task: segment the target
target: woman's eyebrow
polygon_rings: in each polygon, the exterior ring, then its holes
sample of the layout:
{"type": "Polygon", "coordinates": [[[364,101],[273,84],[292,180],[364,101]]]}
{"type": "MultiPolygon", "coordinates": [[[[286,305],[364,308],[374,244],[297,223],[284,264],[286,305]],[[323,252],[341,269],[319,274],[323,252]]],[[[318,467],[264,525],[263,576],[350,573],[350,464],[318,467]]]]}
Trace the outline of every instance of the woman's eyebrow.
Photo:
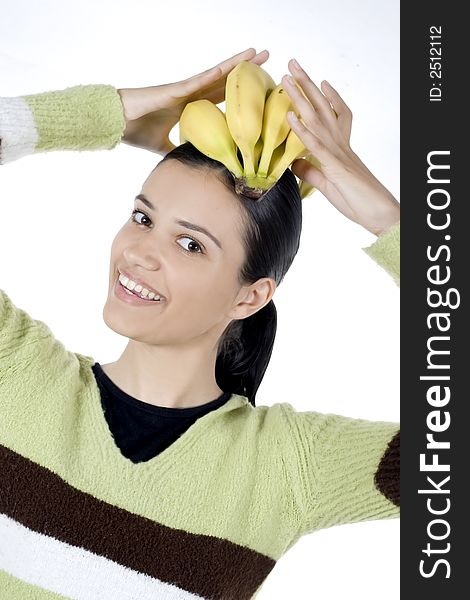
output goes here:
{"type": "MultiPolygon", "coordinates": [[[[176,219],[175,222],[176,223],[187,228],[204,234],[208,237],[222,250],[222,246],[219,240],[205,228],[202,226],[188,222],[188,221],[180,219],[176,219]]],[[[156,209],[154,205],[150,202],[146,196],[142,194],[138,194],[135,199],[141,201],[150,209],[155,211],[156,209]]]]}
{"type": "Polygon", "coordinates": [[[155,208],[153,204],[142,194],[138,194],[135,199],[141,200],[146,206],[152,210],[155,210],[155,208]]]}

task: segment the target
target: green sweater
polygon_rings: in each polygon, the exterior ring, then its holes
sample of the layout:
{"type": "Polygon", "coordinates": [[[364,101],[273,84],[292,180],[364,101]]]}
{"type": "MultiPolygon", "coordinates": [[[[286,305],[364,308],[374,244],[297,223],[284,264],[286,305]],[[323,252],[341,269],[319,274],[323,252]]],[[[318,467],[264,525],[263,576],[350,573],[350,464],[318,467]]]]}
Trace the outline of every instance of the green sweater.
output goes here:
{"type": "MultiPolygon", "coordinates": [[[[99,391],[91,368],[95,358],[67,350],[46,325],[15,305],[6,292],[0,289],[0,597],[10,600],[95,599],[254,599],[278,559],[304,535],[333,525],[399,517],[399,425],[393,422],[371,421],[312,411],[299,412],[288,402],[253,407],[245,396],[233,394],[225,404],[203,416],[165,450],[146,462],[134,463],[123,456],[113,440],[101,407],[99,391]]],[[[120,142],[125,126],[121,101],[116,89],[108,85],[90,85],[16,98],[0,98],[0,165],[29,154],[49,150],[112,149],[120,142]]],[[[399,283],[399,222],[364,250],[399,283]]]]}

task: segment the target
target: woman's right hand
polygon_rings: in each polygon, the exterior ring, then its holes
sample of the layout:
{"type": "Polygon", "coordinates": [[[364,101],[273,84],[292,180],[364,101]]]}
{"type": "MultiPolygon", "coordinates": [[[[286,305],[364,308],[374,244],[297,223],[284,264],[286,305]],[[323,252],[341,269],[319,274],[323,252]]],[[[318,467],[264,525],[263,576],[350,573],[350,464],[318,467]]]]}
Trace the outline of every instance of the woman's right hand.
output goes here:
{"type": "Polygon", "coordinates": [[[169,139],[169,133],[178,121],[186,105],[195,100],[205,98],[216,104],[225,100],[225,85],[227,76],[238,63],[245,60],[261,65],[269,58],[269,53],[266,49],[257,55],[255,48],[250,48],[220,63],[214,67],[187,79],[172,83],[141,88],[124,88],[118,90],[123,104],[126,127],[121,142],[164,155],[176,147],[169,139]]]}
{"type": "Polygon", "coordinates": [[[352,112],[336,90],[324,80],[321,91],[302,68],[296,68],[293,61],[289,61],[289,69],[294,79],[292,86],[287,76],[283,77],[284,88],[291,99],[301,120],[297,120],[287,117],[290,126],[320,164],[319,168],[304,159],[298,159],[292,162],[292,170],[297,177],[316,187],[330,202],[338,210],[349,219],[359,224],[375,235],[380,235],[400,220],[400,204],[389,191],[377,179],[353,151],[350,145],[352,118],[352,112]]]}

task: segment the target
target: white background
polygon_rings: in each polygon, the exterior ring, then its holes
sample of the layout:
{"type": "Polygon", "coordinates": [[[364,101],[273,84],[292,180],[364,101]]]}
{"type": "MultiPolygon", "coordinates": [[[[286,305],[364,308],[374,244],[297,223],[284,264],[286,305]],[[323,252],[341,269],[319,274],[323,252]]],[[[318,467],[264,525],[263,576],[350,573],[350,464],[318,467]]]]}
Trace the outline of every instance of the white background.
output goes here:
{"type": "MultiPolygon", "coordinates": [[[[179,0],[175,2],[104,0],[59,1],[2,0],[0,27],[0,96],[17,96],[91,83],[107,83],[119,87],[139,87],[173,82],[193,75],[250,46],[270,50],[270,58],[263,66],[279,83],[290,58],[295,57],[318,85],[325,78],[338,90],[353,111],[352,147],[378,179],[399,199],[399,1],[337,0],[331,4],[301,0],[278,3],[269,0],[226,2],[179,0]]],[[[392,279],[361,250],[377,238],[343,216],[318,191],[304,201],[304,220],[300,251],[274,298],[278,311],[278,331],[272,359],[257,395],[257,405],[288,401],[299,410],[313,410],[375,420],[399,421],[399,291],[392,279]]],[[[133,199],[160,156],[122,144],[112,151],[76,152],[51,152],[29,156],[0,167],[0,285],[17,305],[45,323],[70,350],[92,356],[100,363],[115,361],[128,341],[107,328],[101,316],[108,289],[109,256],[112,239],[132,211],[133,199]]],[[[399,597],[399,518],[333,527],[304,537],[280,559],[257,598],[329,599],[350,598],[393,600],[399,597]]],[[[172,142],[179,144],[177,127],[171,133],[172,142]]]]}

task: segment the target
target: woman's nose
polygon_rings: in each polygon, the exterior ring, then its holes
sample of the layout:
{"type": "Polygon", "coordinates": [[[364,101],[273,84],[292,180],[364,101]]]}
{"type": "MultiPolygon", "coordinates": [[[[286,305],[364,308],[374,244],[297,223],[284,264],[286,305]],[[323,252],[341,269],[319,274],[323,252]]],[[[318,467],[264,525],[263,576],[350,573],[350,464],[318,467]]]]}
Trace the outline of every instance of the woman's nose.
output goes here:
{"type": "Polygon", "coordinates": [[[152,240],[148,239],[141,239],[133,244],[128,246],[123,253],[127,262],[127,264],[140,266],[142,268],[148,270],[155,270],[160,268],[162,263],[162,258],[161,249],[158,242],[154,237],[152,240]]]}

